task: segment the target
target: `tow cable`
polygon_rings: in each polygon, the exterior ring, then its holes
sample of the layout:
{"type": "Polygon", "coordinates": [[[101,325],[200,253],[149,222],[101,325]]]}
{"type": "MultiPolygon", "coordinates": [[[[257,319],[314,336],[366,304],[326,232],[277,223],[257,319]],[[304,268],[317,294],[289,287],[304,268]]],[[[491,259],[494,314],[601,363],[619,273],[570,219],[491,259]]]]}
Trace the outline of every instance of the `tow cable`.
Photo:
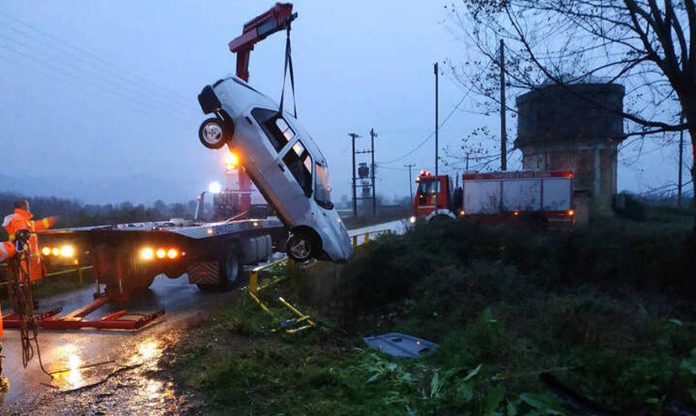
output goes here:
{"type": "Polygon", "coordinates": [[[279,112],[282,116],[284,105],[284,99],[286,80],[289,71],[291,89],[293,97],[293,105],[294,117],[297,118],[297,111],[295,90],[294,73],[291,52],[291,42],[290,38],[291,24],[292,23],[288,22],[286,32],[286,42],[285,59],[284,68],[283,83],[279,108],[279,112]]]}
{"type": "Polygon", "coordinates": [[[26,230],[19,230],[16,234],[15,241],[16,255],[11,259],[10,264],[14,279],[8,286],[10,302],[14,310],[20,317],[20,336],[22,352],[22,364],[25,369],[35,355],[38,359],[41,370],[49,377],[53,377],[44,367],[38,340],[38,325],[34,318],[34,304],[30,276],[30,265],[31,249],[29,244],[30,232],[26,230]]]}

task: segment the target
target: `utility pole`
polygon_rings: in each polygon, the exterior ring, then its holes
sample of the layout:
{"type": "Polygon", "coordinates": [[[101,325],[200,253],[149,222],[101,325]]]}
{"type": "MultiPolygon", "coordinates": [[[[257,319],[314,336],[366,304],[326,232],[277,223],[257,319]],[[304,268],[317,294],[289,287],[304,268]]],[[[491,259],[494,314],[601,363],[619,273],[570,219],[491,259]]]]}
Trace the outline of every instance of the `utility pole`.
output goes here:
{"type": "Polygon", "coordinates": [[[376,216],[376,200],[375,177],[375,168],[374,145],[374,140],[377,134],[372,127],[370,131],[371,141],[371,177],[373,197],[372,203],[373,205],[373,216],[376,216]]]}
{"type": "Polygon", "coordinates": [[[413,191],[412,186],[413,182],[412,177],[412,168],[415,167],[415,164],[406,164],[408,165],[404,165],[404,167],[408,168],[409,172],[409,181],[410,197],[412,201],[413,199],[413,191]]]}
{"type": "Polygon", "coordinates": [[[435,87],[435,175],[438,176],[439,149],[439,82],[438,84],[439,78],[438,62],[434,63],[435,87]]]}
{"type": "MultiPolygon", "coordinates": [[[[677,198],[678,206],[682,206],[682,195],[683,177],[682,173],[683,167],[683,158],[684,136],[684,132],[683,128],[680,132],[679,149],[679,156],[678,167],[679,165],[678,174],[678,183],[677,198]]],[[[681,124],[685,123],[684,122],[684,114],[682,110],[680,121],[681,119],[681,124]]]]}
{"type": "Polygon", "coordinates": [[[355,139],[361,137],[354,133],[348,133],[352,140],[352,193],[353,215],[357,218],[357,208],[356,187],[356,158],[355,139]]]}
{"type": "Polygon", "coordinates": [[[504,51],[505,49],[504,40],[500,39],[500,60],[499,64],[500,70],[500,102],[501,106],[500,110],[501,122],[501,145],[500,149],[501,153],[501,171],[507,171],[507,163],[506,159],[507,147],[506,120],[505,74],[505,58],[504,51]]]}

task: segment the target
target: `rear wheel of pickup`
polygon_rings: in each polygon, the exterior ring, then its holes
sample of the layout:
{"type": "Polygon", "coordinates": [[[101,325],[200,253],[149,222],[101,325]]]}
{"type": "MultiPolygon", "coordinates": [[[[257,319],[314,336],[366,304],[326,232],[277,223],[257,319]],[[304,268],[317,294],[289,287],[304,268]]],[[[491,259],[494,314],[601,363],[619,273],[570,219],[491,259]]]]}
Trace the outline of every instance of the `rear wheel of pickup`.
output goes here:
{"type": "Polygon", "coordinates": [[[241,281],[241,268],[238,255],[234,249],[230,249],[225,257],[225,259],[219,262],[219,279],[218,283],[210,284],[197,284],[197,287],[203,292],[226,292],[234,289],[240,285],[241,281]]]}
{"type": "Polygon", "coordinates": [[[205,119],[201,124],[199,130],[199,139],[204,146],[210,149],[221,149],[230,139],[234,133],[234,126],[231,121],[226,122],[221,119],[216,117],[205,119]]]}

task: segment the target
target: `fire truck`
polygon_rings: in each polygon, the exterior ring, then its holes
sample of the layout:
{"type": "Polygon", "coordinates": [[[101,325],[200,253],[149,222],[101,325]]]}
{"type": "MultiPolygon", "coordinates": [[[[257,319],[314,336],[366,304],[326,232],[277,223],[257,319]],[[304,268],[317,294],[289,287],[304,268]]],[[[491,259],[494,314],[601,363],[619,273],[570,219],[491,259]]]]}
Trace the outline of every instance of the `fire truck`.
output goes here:
{"type": "Polygon", "coordinates": [[[417,191],[413,202],[415,215],[410,221],[415,222],[416,218],[423,218],[429,221],[434,219],[453,218],[460,216],[470,216],[485,222],[499,222],[513,220],[517,218],[530,218],[550,223],[571,224],[575,222],[575,213],[573,203],[573,173],[569,171],[519,171],[511,172],[463,173],[461,187],[453,186],[453,179],[447,175],[432,175],[430,171],[422,170],[416,180],[418,184],[417,191]]]}

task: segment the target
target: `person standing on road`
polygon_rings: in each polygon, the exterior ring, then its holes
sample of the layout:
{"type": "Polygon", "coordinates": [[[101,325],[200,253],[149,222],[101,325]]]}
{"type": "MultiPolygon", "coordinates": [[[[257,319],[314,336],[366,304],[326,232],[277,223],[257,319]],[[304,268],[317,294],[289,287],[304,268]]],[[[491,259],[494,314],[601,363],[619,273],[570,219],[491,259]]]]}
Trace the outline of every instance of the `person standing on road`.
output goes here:
{"type": "Polygon", "coordinates": [[[14,205],[14,213],[5,217],[2,225],[9,235],[10,242],[14,243],[16,233],[21,230],[28,230],[30,234],[28,242],[29,248],[29,270],[27,270],[29,277],[32,282],[40,280],[44,275],[40,251],[36,232],[50,228],[55,222],[55,217],[49,217],[38,220],[33,220],[33,215],[30,211],[29,201],[25,199],[18,199],[14,205]]]}

